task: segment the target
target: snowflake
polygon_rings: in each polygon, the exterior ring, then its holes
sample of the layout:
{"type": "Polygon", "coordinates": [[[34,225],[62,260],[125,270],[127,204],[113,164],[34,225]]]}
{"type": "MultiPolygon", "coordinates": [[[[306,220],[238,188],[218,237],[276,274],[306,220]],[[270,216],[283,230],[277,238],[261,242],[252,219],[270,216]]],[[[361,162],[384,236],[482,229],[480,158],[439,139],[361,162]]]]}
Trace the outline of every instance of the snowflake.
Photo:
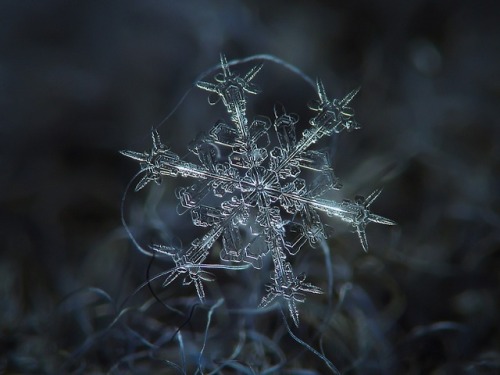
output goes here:
{"type": "Polygon", "coordinates": [[[246,114],[248,94],[257,94],[261,91],[252,81],[262,68],[262,64],[256,66],[242,77],[231,71],[225,56],[221,55],[222,72],[215,75],[215,83],[199,81],[196,86],[209,92],[209,103],[213,105],[222,100],[231,122],[217,122],[208,133],[197,137],[188,149],[197,156],[199,163],[185,161],[163,144],[156,130],[152,132],[153,146],[150,152],[121,151],[123,155],[139,161],[144,174],[134,190],[139,191],[152,181],[159,184],[164,176],[194,178],[196,183],[178,190],[176,194],[180,205],[191,214],[193,225],[209,228],[205,235],[192,241],[187,249],[159,244],[151,245],[154,251],[171,257],[176,266],[167,273],[163,286],[167,286],[183,274],[183,285],[193,284],[202,303],[206,299],[203,283],[213,281],[216,277],[205,269],[204,265],[212,250],[215,242],[221,239],[222,247],[219,254],[222,265],[242,263],[261,270],[264,258],[270,256],[273,269],[259,307],[265,307],[277,299],[286,304],[295,325],[299,326],[299,315],[296,302],[304,302],[306,293],[322,293],[321,289],[305,281],[305,274],[295,275],[289,258],[297,253],[306,242],[313,247],[328,237],[319,212],[335,217],[351,225],[356,231],[364,251],[369,250],[364,227],[371,222],[394,226],[393,221],[371,213],[370,206],[382,190],[376,190],[366,198],[358,196],[354,201],[345,200],[340,203],[323,197],[327,191],[342,188],[324,152],[310,150],[311,146],[324,137],[359,128],[349,104],[356,94],[356,89],[341,99],[329,99],[320,79],[316,83],[318,98],[308,105],[315,114],[309,121],[310,126],[299,137],[295,129],[299,119],[297,115],[287,113],[281,104],[274,107],[275,121],[263,116],[256,116],[250,123],[246,114]],[[204,205],[210,192],[221,200],[219,205],[204,205]],[[242,237],[241,227],[251,227],[251,239],[242,237]],[[307,169],[317,175],[310,183],[303,178],[307,169]],[[270,134],[274,132],[275,138],[273,148],[270,134]],[[294,241],[290,241],[291,233],[295,233],[294,241]]]}

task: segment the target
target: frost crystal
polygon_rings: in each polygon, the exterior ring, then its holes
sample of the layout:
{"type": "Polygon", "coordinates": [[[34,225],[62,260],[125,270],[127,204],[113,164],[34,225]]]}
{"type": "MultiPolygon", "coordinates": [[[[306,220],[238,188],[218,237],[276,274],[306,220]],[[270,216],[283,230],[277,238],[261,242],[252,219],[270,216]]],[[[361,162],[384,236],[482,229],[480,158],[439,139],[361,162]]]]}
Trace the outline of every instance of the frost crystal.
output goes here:
{"type": "Polygon", "coordinates": [[[216,241],[221,240],[222,248],[219,254],[222,265],[246,263],[257,269],[263,268],[263,257],[271,256],[273,269],[259,307],[265,307],[278,298],[287,305],[294,323],[299,326],[299,314],[295,302],[304,302],[306,293],[322,293],[321,289],[305,281],[305,274],[295,275],[289,260],[306,242],[313,247],[328,237],[319,212],[336,217],[354,227],[364,250],[368,250],[365,228],[369,222],[392,225],[393,221],[371,213],[370,206],[380,193],[377,189],[366,198],[358,196],[354,201],[345,200],[341,203],[322,197],[327,191],[341,187],[324,153],[309,148],[325,136],[360,128],[354,119],[354,110],[348,105],[359,90],[354,90],[341,99],[330,100],[321,81],[316,83],[318,98],[308,106],[315,114],[309,121],[310,127],[299,136],[296,132],[299,116],[286,112],[282,105],[275,105],[275,121],[263,116],[257,116],[249,123],[246,112],[248,94],[257,94],[261,91],[252,81],[262,68],[262,64],[255,66],[243,78],[231,71],[225,56],[221,55],[222,72],[215,76],[215,83],[201,81],[196,84],[199,88],[210,92],[209,102],[212,106],[221,100],[230,117],[230,122],[217,122],[208,133],[197,137],[188,148],[200,161],[196,164],[183,160],[162,143],[156,130],[152,132],[153,146],[150,152],[121,151],[123,155],[139,161],[145,174],[134,190],[139,191],[151,181],[160,184],[163,176],[192,178],[197,182],[176,192],[181,208],[190,213],[194,225],[207,228],[206,234],[192,242],[187,249],[158,244],[151,247],[154,251],[171,257],[176,266],[167,275],[163,285],[168,286],[180,275],[184,276],[183,285],[193,284],[201,301],[205,299],[203,282],[213,281],[216,277],[203,269],[216,241]],[[218,206],[203,204],[210,192],[221,200],[218,206]],[[309,182],[304,177],[304,170],[315,172],[316,177],[309,182]],[[241,227],[251,228],[251,235],[243,236],[241,227]],[[274,131],[276,139],[272,148],[271,135],[274,131]]]}

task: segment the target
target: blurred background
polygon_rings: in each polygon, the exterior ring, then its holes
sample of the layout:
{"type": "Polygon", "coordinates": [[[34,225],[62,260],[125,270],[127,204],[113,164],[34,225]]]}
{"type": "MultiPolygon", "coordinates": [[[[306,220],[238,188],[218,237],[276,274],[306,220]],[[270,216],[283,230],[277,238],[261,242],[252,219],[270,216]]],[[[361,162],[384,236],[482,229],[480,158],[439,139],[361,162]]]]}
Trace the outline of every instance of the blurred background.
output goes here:
{"type": "MultiPolygon", "coordinates": [[[[344,185],[342,192],[348,199],[384,185],[384,192],[374,205],[374,211],[399,222],[396,228],[368,226],[370,254],[364,254],[354,233],[340,233],[329,242],[332,256],[338,319],[329,322],[329,336],[322,339],[324,353],[345,374],[500,374],[500,47],[500,8],[496,1],[294,1],[77,1],[57,0],[35,1],[0,0],[0,373],[105,373],[130,352],[130,334],[94,335],[111,321],[110,306],[123,300],[145,280],[149,260],[135,250],[122,227],[120,213],[121,198],[138,165],[117,153],[123,149],[142,151],[150,147],[150,128],[158,126],[202,72],[217,64],[222,51],[232,60],[263,53],[272,54],[301,69],[307,76],[322,78],[329,95],[340,97],[359,85],[362,89],[352,104],[363,130],[341,135],[335,144],[333,164],[344,185]]],[[[202,92],[202,107],[190,105],[189,98],[159,130],[164,142],[181,154],[199,131],[207,131],[219,114],[209,107],[202,92]]],[[[286,87],[286,77],[256,81],[265,91],[258,99],[260,114],[271,115],[274,101],[307,103],[314,91],[286,87]]],[[[301,368],[326,373],[323,361],[298,351],[282,368],[283,372],[301,368]]],[[[160,196],[129,193],[124,213],[131,217],[160,196]]],[[[116,368],[124,373],[174,373],[171,367],[151,359],[140,367],[116,368]]],[[[318,349],[321,344],[313,333],[321,324],[306,318],[302,338],[318,349]]],[[[175,206],[164,206],[162,221],[171,228],[176,226],[175,206]]],[[[324,263],[321,254],[304,258],[313,265],[324,263]]],[[[274,328],[260,328],[261,335],[276,339],[274,328]]],[[[264,69],[277,69],[275,64],[266,61],[264,69]]]]}

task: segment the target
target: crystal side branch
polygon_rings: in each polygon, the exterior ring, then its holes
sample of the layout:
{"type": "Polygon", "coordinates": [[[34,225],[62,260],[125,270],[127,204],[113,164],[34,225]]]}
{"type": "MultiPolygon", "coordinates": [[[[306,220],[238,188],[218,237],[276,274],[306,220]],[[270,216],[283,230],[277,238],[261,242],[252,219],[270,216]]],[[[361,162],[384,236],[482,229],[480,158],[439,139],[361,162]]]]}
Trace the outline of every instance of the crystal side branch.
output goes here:
{"type": "Polygon", "coordinates": [[[208,133],[198,136],[189,146],[189,150],[198,160],[195,164],[184,160],[162,144],[157,130],[152,133],[153,146],[150,152],[120,151],[123,155],[139,161],[144,175],[134,190],[141,190],[151,181],[160,184],[164,176],[192,178],[196,181],[193,185],[179,189],[176,193],[181,209],[190,213],[194,225],[209,228],[205,235],[193,241],[187,249],[159,244],[151,246],[154,251],[171,257],[175,266],[167,275],[163,285],[167,286],[183,274],[183,285],[193,284],[201,301],[205,300],[204,282],[214,281],[215,276],[206,271],[206,261],[218,239],[223,243],[219,255],[222,265],[246,263],[260,270],[263,266],[263,257],[271,256],[273,268],[260,307],[266,307],[277,299],[286,304],[295,325],[299,326],[299,314],[296,303],[304,302],[306,293],[322,293],[321,289],[305,281],[305,274],[295,275],[290,260],[306,243],[313,247],[328,237],[320,213],[337,218],[351,225],[356,231],[364,251],[368,250],[365,226],[371,222],[394,226],[393,221],[372,213],[369,208],[382,191],[377,189],[366,198],[359,196],[353,201],[347,200],[337,202],[323,197],[327,191],[342,188],[324,153],[309,148],[324,137],[359,128],[349,104],[359,90],[354,90],[341,99],[329,99],[321,81],[317,80],[317,98],[308,107],[316,113],[309,121],[310,126],[299,136],[296,131],[298,115],[287,113],[282,105],[275,105],[273,121],[263,116],[255,116],[250,123],[246,114],[248,94],[258,94],[261,90],[252,81],[262,68],[262,64],[255,66],[242,77],[231,71],[225,56],[221,55],[222,72],[215,75],[215,83],[202,81],[197,83],[198,88],[209,92],[209,102],[212,106],[221,100],[230,118],[229,122],[218,121],[208,133]],[[251,228],[250,239],[244,237],[240,231],[242,227],[251,228]],[[302,178],[306,170],[315,174],[311,181],[302,178]],[[220,200],[220,204],[206,204],[207,200],[214,202],[214,196],[220,200]],[[275,147],[271,146],[271,133],[275,135],[275,147]]]}

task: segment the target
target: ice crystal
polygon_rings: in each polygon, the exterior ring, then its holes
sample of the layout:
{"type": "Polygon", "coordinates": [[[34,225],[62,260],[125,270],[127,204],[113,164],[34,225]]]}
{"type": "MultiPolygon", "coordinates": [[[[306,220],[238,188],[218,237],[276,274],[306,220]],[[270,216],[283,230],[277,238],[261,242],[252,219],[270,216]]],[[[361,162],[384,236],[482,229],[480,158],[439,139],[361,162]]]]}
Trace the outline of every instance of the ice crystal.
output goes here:
{"type": "Polygon", "coordinates": [[[151,246],[154,251],[171,257],[176,266],[166,274],[164,286],[171,284],[180,274],[184,276],[183,285],[193,284],[201,301],[205,299],[203,283],[213,281],[216,277],[202,267],[212,251],[215,242],[221,240],[222,246],[219,255],[222,264],[246,263],[257,269],[262,269],[264,257],[271,256],[273,269],[259,307],[265,307],[278,298],[286,304],[295,325],[299,326],[299,315],[296,302],[304,302],[306,293],[322,293],[321,289],[305,281],[305,274],[295,275],[290,260],[306,243],[313,247],[328,237],[320,213],[335,217],[353,226],[364,250],[368,250],[365,228],[370,222],[393,225],[393,221],[370,212],[370,206],[382,190],[376,190],[366,198],[359,196],[353,201],[336,202],[325,197],[326,192],[333,189],[338,190],[341,186],[330,165],[326,153],[309,149],[322,138],[359,128],[349,104],[359,90],[354,90],[341,99],[329,99],[321,80],[316,80],[317,98],[308,105],[315,115],[309,119],[310,126],[298,136],[296,129],[300,117],[286,111],[282,105],[275,105],[273,121],[263,116],[255,116],[250,123],[246,113],[248,94],[258,94],[261,90],[252,81],[262,68],[262,64],[256,66],[242,77],[231,70],[225,56],[221,55],[222,72],[215,75],[215,83],[202,81],[197,82],[197,87],[209,92],[209,102],[212,106],[221,100],[230,118],[229,122],[218,121],[208,133],[197,137],[188,148],[198,159],[198,164],[185,161],[163,144],[157,131],[152,132],[153,146],[150,152],[121,151],[124,155],[140,162],[144,175],[134,190],[139,191],[152,181],[159,184],[164,176],[193,178],[197,183],[177,190],[176,194],[181,207],[190,213],[193,225],[209,228],[205,235],[192,241],[187,249],[159,244],[151,246]],[[210,193],[221,199],[219,205],[205,204],[210,193]],[[251,228],[250,240],[241,234],[240,227],[251,228]],[[317,177],[306,180],[305,170],[314,172],[317,177]],[[275,147],[271,141],[274,132],[275,147]]]}

